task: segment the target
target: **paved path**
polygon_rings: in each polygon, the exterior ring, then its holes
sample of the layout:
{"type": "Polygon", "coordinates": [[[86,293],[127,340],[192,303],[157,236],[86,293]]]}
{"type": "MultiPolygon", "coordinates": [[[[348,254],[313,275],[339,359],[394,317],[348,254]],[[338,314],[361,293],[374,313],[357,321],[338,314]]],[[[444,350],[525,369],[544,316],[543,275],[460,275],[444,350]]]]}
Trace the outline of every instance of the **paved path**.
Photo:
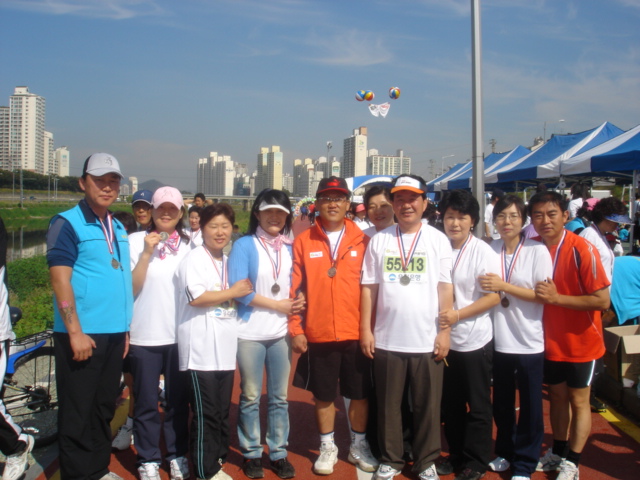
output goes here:
{"type": "MultiPolygon", "coordinates": [[[[636,480],[640,479],[640,428],[609,409],[606,414],[593,414],[593,425],[592,434],[582,458],[581,480],[636,480]]],[[[311,394],[291,386],[290,393],[291,434],[290,439],[289,458],[297,470],[296,478],[301,480],[322,478],[311,473],[311,466],[317,455],[318,440],[311,394]]],[[[338,480],[360,480],[369,479],[371,475],[359,471],[347,461],[349,436],[344,406],[339,400],[336,428],[336,439],[340,449],[339,460],[334,473],[330,478],[338,480]]],[[[34,451],[34,463],[24,480],[58,480],[57,445],[34,451]]],[[[239,390],[239,380],[236,374],[231,414],[232,448],[225,471],[235,479],[246,479],[240,468],[242,459],[237,449],[236,421],[239,390]]],[[[112,457],[111,469],[127,480],[136,478],[134,448],[125,451],[114,453],[112,457]]],[[[127,399],[123,400],[112,426],[115,430],[126,418],[127,399]]],[[[548,402],[545,398],[545,446],[551,442],[551,433],[548,414],[548,402]]],[[[509,480],[511,475],[507,472],[500,474],[490,472],[484,478],[488,480],[509,480]]],[[[555,474],[535,473],[531,480],[555,480],[555,474]]],[[[406,467],[404,471],[397,479],[416,479],[406,467]]],[[[279,477],[265,467],[265,480],[275,480],[279,477]]],[[[262,421],[264,431],[266,404],[263,396],[262,421]]],[[[162,469],[162,480],[169,479],[165,464],[162,469]]],[[[453,480],[454,475],[445,476],[442,480],[453,480]]],[[[263,464],[269,464],[266,455],[263,464]]]]}

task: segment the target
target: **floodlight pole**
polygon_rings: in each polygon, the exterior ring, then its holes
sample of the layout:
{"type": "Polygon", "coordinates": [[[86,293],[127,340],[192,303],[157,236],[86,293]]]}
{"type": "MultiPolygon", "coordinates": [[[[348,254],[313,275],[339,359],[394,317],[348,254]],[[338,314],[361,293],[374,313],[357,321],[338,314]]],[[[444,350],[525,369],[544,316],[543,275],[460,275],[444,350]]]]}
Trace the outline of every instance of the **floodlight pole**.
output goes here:
{"type": "MultiPolygon", "coordinates": [[[[472,192],[474,196],[478,201],[480,205],[480,211],[482,215],[485,207],[484,196],[484,163],[483,140],[482,115],[481,53],[481,32],[480,9],[480,0],[471,0],[472,36],[472,153],[472,192]]],[[[482,237],[484,229],[478,228],[475,232],[476,236],[482,237]]]]}

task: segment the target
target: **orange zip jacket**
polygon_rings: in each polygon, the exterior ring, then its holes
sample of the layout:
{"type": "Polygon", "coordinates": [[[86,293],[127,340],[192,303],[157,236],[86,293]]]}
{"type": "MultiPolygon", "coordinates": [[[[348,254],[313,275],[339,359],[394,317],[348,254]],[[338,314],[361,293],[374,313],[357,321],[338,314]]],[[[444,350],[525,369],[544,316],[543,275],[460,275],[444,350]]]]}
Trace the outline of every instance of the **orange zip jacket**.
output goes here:
{"type": "Polygon", "coordinates": [[[369,239],[353,221],[345,218],[345,230],[339,246],[336,264],[336,275],[332,278],[327,275],[332,265],[329,241],[321,226],[321,219],[318,218],[315,225],[301,234],[295,239],[293,247],[293,267],[291,293],[291,298],[295,297],[298,291],[305,292],[307,305],[302,315],[289,315],[289,333],[294,337],[301,334],[305,334],[309,342],[320,343],[359,339],[360,311],[360,282],[363,259],[369,239]]]}

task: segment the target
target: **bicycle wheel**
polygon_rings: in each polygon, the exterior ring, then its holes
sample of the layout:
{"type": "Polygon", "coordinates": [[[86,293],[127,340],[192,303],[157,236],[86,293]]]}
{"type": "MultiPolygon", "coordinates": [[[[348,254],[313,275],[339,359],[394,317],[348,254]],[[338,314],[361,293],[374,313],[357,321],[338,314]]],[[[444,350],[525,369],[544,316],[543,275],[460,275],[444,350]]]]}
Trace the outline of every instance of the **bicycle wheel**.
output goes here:
{"type": "Polygon", "coordinates": [[[44,346],[25,355],[16,361],[15,371],[9,382],[5,381],[5,389],[3,400],[8,411],[16,423],[20,425],[24,432],[34,436],[36,447],[43,446],[51,443],[56,439],[58,431],[57,417],[58,409],[58,401],[56,385],[53,346],[44,346]]]}

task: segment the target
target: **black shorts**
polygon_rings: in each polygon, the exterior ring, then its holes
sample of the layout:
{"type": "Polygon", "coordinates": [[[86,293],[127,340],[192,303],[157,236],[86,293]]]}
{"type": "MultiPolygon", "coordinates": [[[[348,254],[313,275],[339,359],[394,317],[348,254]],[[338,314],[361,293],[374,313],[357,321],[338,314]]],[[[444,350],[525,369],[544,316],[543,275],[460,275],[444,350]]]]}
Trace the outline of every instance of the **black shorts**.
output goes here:
{"type": "Polygon", "coordinates": [[[123,373],[128,374],[132,373],[131,372],[131,368],[130,357],[128,353],[127,354],[123,360],[123,370],[122,368],[123,373]]]}
{"type": "Polygon", "coordinates": [[[593,379],[596,367],[596,360],[585,362],[576,363],[570,362],[558,362],[545,359],[544,364],[544,381],[549,385],[555,385],[566,382],[568,387],[577,389],[589,387],[593,379]]]}
{"type": "Polygon", "coordinates": [[[372,361],[362,353],[358,339],[349,341],[318,343],[308,343],[308,350],[300,356],[297,365],[293,385],[311,391],[316,399],[326,402],[334,402],[339,384],[340,395],[350,399],[358,400],[368,398],[372,385],[372,361]]]}

